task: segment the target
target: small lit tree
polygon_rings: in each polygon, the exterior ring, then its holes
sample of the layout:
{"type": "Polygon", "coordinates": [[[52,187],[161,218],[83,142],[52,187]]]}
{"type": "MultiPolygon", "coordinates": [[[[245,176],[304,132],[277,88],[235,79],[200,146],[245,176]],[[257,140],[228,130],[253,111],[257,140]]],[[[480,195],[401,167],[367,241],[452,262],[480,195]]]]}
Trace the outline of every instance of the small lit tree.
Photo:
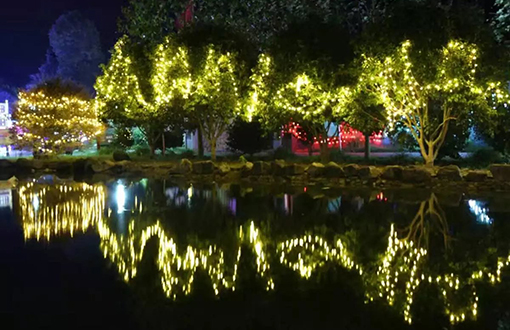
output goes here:
{"type": "Polygon", "coordinates": [[[206,55],[200,68],[194,73],[193,82],[190,95],[186,102],[186,106],[191,116],[196,119],[211,149],[211,159],[215,161],[216,155],[217,141],[226,131],[228,127],[241,110],[241,101],[238,89],[238,79],[234,70],[236,66],[236,61],[235,56],[231,53],[222,53],[217,50],[210,44],[206,50],[206,55]]]}
{"type": "Polygon", "coordinates": [[[456,41],[452,41],[440,51],[436,67],[430,68],[428,73],[424,73],[411,61],[410,56],[411,43],[407,40],[390,56],[383,60],[372,58],[365,58],[363,66],[364,72],[360,79],[360,85],[367,86],[379,97],[386,110],[387,116],[390,126],[398,122],[407,127],[418,144],[423,158],[427,166],[433,166],[435,160],[441,147],[444,143],[450,122],[470,115],[474,111],[489,113],[493,111],[492,105],[493,101],[500,101],[504,96],[497,84],[492,83],[484,87],[475,79],[477,63],[477,48],[473,45],[456,41]]]}
{"type": "Polygon", "coordinates": [[[27,91],[21,91],[18,96],[18,101],[14,117],[16,124],[13,130],[13,138],[20,147],[31,147],[36,155],[39,152],[45,154],[57,154],[69,148],[77,146],[101,133],[102,127],[97,115],[90,103],[88,94],[84,91],[83,87],[72,82],[59,79],[53,79],[41,83],[27,91]]]}

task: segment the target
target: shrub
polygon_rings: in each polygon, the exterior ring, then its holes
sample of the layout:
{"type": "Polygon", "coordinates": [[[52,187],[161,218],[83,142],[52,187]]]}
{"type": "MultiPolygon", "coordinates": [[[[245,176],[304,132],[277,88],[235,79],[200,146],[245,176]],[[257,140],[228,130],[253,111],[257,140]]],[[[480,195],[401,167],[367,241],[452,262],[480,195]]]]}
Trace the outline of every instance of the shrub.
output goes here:
{"type": "Polygon", "coordinates": [[[259,121],[255,120],[251,122],[245,122],[244,120],[237,118],[228,129],[228,139],[227,144],[231,150],[235,152],[238,151],[247,154],[253,154],[271,148],[272,138],[263,130],[259,121]]]}
{"type": "Polygon", "coordinates": [[[477,167],[485,167],[491,164],[504,162],[505,160],[501,153],[492,149],[479,149],[472,154],[467,160],[470,166],[477,167]]]}

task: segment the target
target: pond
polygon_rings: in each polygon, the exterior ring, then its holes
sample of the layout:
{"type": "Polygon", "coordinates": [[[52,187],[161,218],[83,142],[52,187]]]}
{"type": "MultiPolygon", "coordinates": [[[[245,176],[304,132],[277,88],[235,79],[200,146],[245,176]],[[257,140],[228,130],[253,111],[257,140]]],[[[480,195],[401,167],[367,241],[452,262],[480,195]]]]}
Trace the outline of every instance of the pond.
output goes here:
{"type": "Polygon", "coordinates": [[[3,322],[12,328],[155,329],[505,329],[510,329],[510,196],[486,196],[474,199],[462,194],[413,190],[387,191],[336,189],[326,187],[238,186],[195,185],[145,179],[138,181],[117,180],[90,184],[43,177],[0,189],[0,311],[3,322]]]}

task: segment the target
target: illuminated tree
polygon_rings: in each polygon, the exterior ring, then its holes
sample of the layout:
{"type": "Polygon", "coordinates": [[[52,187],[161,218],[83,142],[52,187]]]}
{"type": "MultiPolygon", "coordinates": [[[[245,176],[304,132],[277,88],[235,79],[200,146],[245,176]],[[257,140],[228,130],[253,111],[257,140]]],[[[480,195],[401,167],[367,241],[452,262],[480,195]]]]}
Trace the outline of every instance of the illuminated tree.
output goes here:
{"type": "Polygon", "coordinates": [[[103,75],[98,78],[96,85],[96,106],[103,117],[128,126],[138,126],[144,135],[151,149],[152,154],[155,154],[156,143],[167,128],[179,125],[183,115],[184,98],[188,95],[191,85],[188,67],[187,53],[184,48],[179,47],[170,39],[159,45],[153,54],[145,54],[141,56],[133,51],[128,39],[124,37],[119,40],[114,48],[110,63],[103,68],[103,75]],[[141,61],[150,62],[143,64],[143,68],[139,67],[141,61]]]}
{"type": "Polygon", "coordinates": [[[196,119],[203,133],[211,148],[211,159],[216,160],[216,152],[217,142],[221,135],[225,133],[228,127],[236,116],[241,112],[241,100],[238,87],[239,85],[235,70],[236,66],[236,57],[231,53],[221,53],[211,45],[206,48],[206,54],[202,64],[194,73],[192,89],[190,96],[186,103],[186,107],[192,117],[196,119]]]}
{"type": "Polygon", "coordinates": [[[295,79],[288,83],[283,85],[277,92],[274,101],[274,105],[271,109],[289,120],[297,121],[304,127],[306,131],[311,133],[312,137],[317,139],[320,147],[320,152],[322,161],[329,161],[328,134],[332,123],[336,122],[337,118],[348,102],[351,95],[351,90],[346,87],[341,87],[336,90],[332,90],[323,86],[317,78],[313,78],[306,74],[300,74],[295,79]]]}
{"type": "Polygon", "coordinates": [[[47,154],[56,154],[68,148],[77,146],[101,133],[101,126],[96,113],[90,103],[88,94],[84,91],[82,87],[71,82],[55,79],[40,84],[30,90],[20,92],[16,110],[14,116],[16,123],[13,132],[13,137],[20,147],[32,147],[34,154],[38,151],[47,154]]]}
{"type": "Polygon", "coordinates": [[[345,110],[345,115],[343,119],[353,128],[363,133],[365,140],[365,159],[370,159],[370,136],[375,132],[381,131],[385,128],[386,120],[384,113],[384,107],[379,102],[377,98],[372,94],[362,90],[356,90],[353,94],[352,98],[345,110]]]}
{"type": "Polygon", "coordinates": [[[403,123],[417,142],[426,165],[432,166],[445,139],[451,121],[460,119],[466,116],[472,116],[474,112],[493,113],[492,105],[493,101],[502,100],[504,96],[498,84],[491,83],[484,87],[476,80],[477,57],[479,53],[474,45],[456,41],[452,41],[440,51],[435,67],[430,67],[426,73],[413,63],[410,52],[411,43],[407,40],[390,56],[383,60],[369,57],[365,58],[363,66],[364,72],[360,79],[360,84],[371,87],[385,107],[388,120],[391,126],[397,122],[403,123]]]}

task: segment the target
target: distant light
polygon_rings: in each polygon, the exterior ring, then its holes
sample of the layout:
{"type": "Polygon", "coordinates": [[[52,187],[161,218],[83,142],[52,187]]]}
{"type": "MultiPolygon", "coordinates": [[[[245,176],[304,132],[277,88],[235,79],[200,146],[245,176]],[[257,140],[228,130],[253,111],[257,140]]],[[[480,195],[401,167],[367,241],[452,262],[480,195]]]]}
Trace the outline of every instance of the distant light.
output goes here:
{"type": "Polygon", "coordinates": [[[40,202],[38,196],[39,195],[34,195],[33,199],[32,200],[32,204],[34,208],[35,212],[37,212],[39,208],[40,204],[40,202]]]}

